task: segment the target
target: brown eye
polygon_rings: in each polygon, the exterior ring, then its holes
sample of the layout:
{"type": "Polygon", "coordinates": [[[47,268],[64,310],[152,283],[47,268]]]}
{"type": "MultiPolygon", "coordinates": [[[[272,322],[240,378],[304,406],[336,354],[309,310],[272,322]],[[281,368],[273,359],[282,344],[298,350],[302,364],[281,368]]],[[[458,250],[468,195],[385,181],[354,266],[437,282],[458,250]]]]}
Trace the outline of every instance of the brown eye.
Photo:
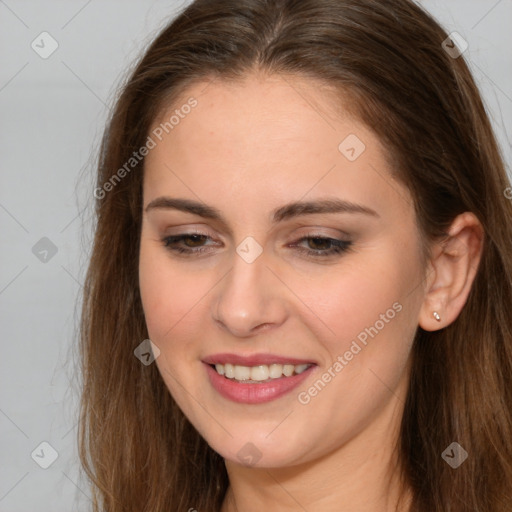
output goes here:
{"type": "Polygon", "coordinates": [[[304,237],[292,245],[298,247],[299,251],[303,252],[314,257],[324,257],[339,254],[348,251],[352,245],[351,241],[340,240],[327,237],[312,236],[304,237]],[[307,241],[307,248],[298,246],[297,243],[307,241]]]}
{"type": "Polygon", "coordinates": [[[331,247],[331,239],[316,237],[309,237],[308,240],[309,244],[308,244],[311,249],[316,250],[323,250],[330,249],[331,247]]]}
{"type": "Polygon", "coordinates": [[[196,247],[200,246],[201,243],[204,242],[207,237],[204,235],[197,235],[195,234],[191,235],[183,236],[182,239],[184,241],[188,241],[192,243],[185,243],[186,246],[191,247],[196,247]]]}
{"type": "Polygon", "coordinates": [[[170,251],[186,254],[200,253],[209,252],[209,249],[205,249],[204,241],[205,242],[212,239],[208,235],[197,233],[184,233],[184,234],[168,236],[162,239],[163,245],[170,251]]]}

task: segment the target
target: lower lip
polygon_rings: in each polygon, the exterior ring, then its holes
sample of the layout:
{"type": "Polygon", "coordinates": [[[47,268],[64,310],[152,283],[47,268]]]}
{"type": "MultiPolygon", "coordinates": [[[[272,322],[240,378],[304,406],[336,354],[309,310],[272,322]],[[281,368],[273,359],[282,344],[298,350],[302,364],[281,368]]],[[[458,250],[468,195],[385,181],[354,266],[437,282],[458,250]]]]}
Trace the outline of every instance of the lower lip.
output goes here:
{"type": "Polygon", "coordinates": [[[232,379],[227,378],[218,374],[217,371],[208,364],[204,363],[212,386],[224,397],[235,402],[249,404],[256,404],[268,402],[276,399],[290,392],[301,384],[311,373],[316,365],[313,365],[300,374],[289,377],[282,377],[268,382],[260,383],[242,383],[232,379]]]}

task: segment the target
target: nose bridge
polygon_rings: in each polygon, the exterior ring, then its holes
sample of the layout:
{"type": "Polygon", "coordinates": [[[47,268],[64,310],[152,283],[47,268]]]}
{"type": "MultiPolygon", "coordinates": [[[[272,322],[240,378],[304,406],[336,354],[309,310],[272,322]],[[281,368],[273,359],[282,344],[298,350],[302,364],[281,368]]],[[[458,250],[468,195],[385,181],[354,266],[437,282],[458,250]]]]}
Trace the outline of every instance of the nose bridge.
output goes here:
{"type": "Polygon", "coordinates": [[[235,335],[240,337],[252,335],[259,326],[270,324],[279,324],[283,322],[286,316],[286,307],[279,282],[267,266],[269,257],[249,237],[240,243],[233,255],[232,266],[228,273],[219,285],[213,306],[212,315],[215,321],[235,335]]]}

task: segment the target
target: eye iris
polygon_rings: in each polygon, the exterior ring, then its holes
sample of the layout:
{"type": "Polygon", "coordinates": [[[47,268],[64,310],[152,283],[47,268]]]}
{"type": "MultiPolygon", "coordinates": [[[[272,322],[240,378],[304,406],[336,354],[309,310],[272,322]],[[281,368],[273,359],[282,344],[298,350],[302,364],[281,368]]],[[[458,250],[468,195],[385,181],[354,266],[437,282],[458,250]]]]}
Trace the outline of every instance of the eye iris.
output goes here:
{"type": "Polygon", "coordinates": [[[197,235],[191,234],[193,235],[189,235],[184,239],[185,245],[186,245],[190,247],[195,247],[200,246],[200,243],[203,242],[206,237],[203,235],[197,235]],[[187,242],[191,241],[192,239],[192,245],[187,242]],[[193,242],[195,242],[200,242],[197,244],[193,242]]]}
{"type": "Polygon", "coordinates": [[[312,249],[316,250],[329,249],[331,241],[327,239],[318,237],[312,237],[310,238],[309,239],[308,244],[312,249]],[[311,246],[311,242],[313,241],[314,243],[312,248],[311,246]]]}

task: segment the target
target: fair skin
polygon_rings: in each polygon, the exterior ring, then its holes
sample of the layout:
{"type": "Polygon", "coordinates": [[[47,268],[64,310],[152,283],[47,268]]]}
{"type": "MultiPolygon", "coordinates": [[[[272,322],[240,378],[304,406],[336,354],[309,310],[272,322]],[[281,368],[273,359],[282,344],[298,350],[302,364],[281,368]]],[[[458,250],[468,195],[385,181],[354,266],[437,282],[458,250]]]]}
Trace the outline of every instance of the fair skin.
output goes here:
{"type": "Polygon", "coordinates": [[[319,93],[318,84],[304,80],[250,74],[243,82],[227,83],[220,80],[192,85],[170,112],[194,96],[199,104],[147,154],[143,190],[144,208],[139,267],[140,290],[150,339],[162,351],[156,362],[165,384],[185,415],[214,450],[223,456],[231,483],[221,511],[306,511],[381,512],[393,511],[397,501],[396,443],[407,390],[411,345],[418,326],[430,331],[446,327],[457,318],[468,296],[482,250],[482,228],[470,212],[455,218],[447,243],[434,245],[425,280],[420,258],[419,241],[410,193],[390,176],[384,145],[367,127],[344,113],[335,115],[331,97],[319,93]],[[226,352],[245,355],[267,353],[315,361],[314,369],[298,388],[274,400],[257,404],[242,404],[223,397],[211,386],[202,359],[212,354],[226,352]],[[377,215],[349,212],[303,214],[272,223],[271,212],[289,202],[338,198],[373,209],[377,215]],[[346,353],[362,331],[376,325],[378,331],[346,365],[307,404],[297,400],[300,392],[306,393],[346,353]],[[219,210],[222,221],[170,208],[145,208],[161,196],[198,201],[219,210]],[[208,251],[185,256],[164,246],[162,238],[197,231],[210,237],[198,242],[187,238],[177,246],[208,251]],[[310,236],[352,241],[348,252],[320,257],[308,255],[299,248],[326,252],[332,245],[302,238],[310,236]],[[337,147],[351,133],[365,143],[365,150],[351,162],[337,147]],[[235,251],[247,236],[253,237],[263,251],[251,264],[235,251]],[[258,455],[252,464],[244,463],[237,454],[245,446],[256,447],[258,455]],[[432,316],[433,310],[441,315],[441,323],[432,316]],[[375,323],[388,311],[386,322],[375,323]]]}

